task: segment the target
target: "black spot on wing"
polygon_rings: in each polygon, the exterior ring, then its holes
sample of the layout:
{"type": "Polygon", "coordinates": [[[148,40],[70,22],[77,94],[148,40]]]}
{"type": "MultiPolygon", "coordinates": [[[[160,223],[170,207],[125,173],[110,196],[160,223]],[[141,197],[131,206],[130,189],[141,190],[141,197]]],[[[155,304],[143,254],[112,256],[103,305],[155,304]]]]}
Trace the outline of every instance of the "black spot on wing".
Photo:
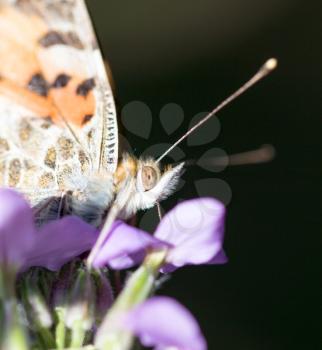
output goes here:
{"type": "Polygon", "coordinates": [[[72,77],[68,75],[63,73],[64,74],[59,74],[51,86],[53,88],[62,88],[66,86],[68,86],[67,85],[71,78],[72,77]]]}
{"type": "Polygon", "coordinates": [[[75,32],[74,32],[71,31],[66,33],[66,37],[65,39],[68,45],[72,46],[78,49],[84,49],[84,48],[83,44],[78,36],[75,32]]]}
{"type": "Polygon", "coordinates": [[[76,94],[82,96],[86,97],[91,90],[95,87],[95,82],[94,78],[84,80],[81,84],[79,84],[76,90],[76,94]]]}
{"type": "Polygon", "coordinates": [[[60,32],[53,30],[48,32],[39,40],[39,44],[44,47],[47,48],[54,45],[68,45],[74,47],[78,49],[83,49],[84,47],[80,39],[76,33],[71,31],[67,32],[60,32]]]}
{"type": "Polygon", "coordinates": [[[34,92],[41,96],[47,97],[49,87],[47,82],[41,73],[37,73],[33,75],[29,82],[27,87],[28,87],[29,90],[34,92]]]}
{"type": "Polygon", "coordinates": [[[82,121],[82,123],[83,125],[90,121],[93,117],[93,114],[89,114],[85,115],[82,121]]]}
{"type": "Polygon", "coordinates": [[[61,44],[67,44],[65,39],[63,35],[60,33],[56,31],[49,31],[41,38],[39,40],[40,45],[46,48],[54,45],[61,44]]]}

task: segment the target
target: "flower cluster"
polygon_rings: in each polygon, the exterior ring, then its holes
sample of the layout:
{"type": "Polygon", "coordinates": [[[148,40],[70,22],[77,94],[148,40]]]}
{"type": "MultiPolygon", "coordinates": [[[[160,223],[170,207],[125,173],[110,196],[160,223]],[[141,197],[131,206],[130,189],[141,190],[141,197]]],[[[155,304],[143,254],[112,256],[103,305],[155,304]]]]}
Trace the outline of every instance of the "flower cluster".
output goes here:
{"type": "Polygon", "coordinates": [[[69,348],[125,350],[133,348],[135,336],[146,346],[158,349],[205,350],[207,345],[197,322],[188,310],[176,301],[167,297],[150,297],[153,291],[160,273],[168,273],[186,265],[225,263],[227,259],[223,250],[225,208],[221,203],[211,198],[203,198],[186,201],[179,204],[162,219],[153,235],[120,221],[114,223],[90,268],[83,262],[87,252],[91,250],[98,236],[98,230],[76,217],[69,216],[49,223],[39,228],[35,227],[32,210],[21,195],[11,190],[1,189],[0,197],[0,301],[3,314],[1,318],[1,349],[65,349],[69,348]],[[119,270],[127,269],[139,266],[123,284],[119,270]]]}

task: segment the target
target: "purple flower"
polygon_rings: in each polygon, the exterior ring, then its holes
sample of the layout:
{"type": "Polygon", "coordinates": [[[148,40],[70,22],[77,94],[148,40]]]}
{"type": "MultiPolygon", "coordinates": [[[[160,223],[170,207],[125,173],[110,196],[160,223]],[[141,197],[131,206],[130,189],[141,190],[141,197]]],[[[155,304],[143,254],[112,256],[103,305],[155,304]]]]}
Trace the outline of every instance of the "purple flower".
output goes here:
{"type": "Polygon", "coordinates": [[[185,201],[179,204],[167,214],[161,221],[156,230],[154,237],[145,232],[127,225],[124,223],[115,224],[93,263],[93,267],[100,267],[106,265],[116,269],[121,269],[130,267],[140,263],[144,258],[147,252],[152,249],[156,250],[161,249],[167,249],[166,262],[160,271],[164,272],[168,272],[185,265],[206,264],[220,264],[225,263],[227,259],[222,247],[224,236],[224,227],[225,209],[224,205],[215,199],[207,198],[202,198],[185,201]]]}
{"type": "Polygon", "coordinates": [[[166,297],[153,297],[137,307],[126,316],[125,321],[125,327],[138,337],[143,345],[149,347],[155,347],[156,350],[174,349],[179,350],[206,350],[207,347],[205,339],[196,321],[190,312],[184,307],[172,298],[166,297]]]}
{"type": "Polygon", "coordinates": [[[146,252],[150,249],[160,249],[169,247],[169,245],[157,239],[145,232],[132,226],[130,226],[121,221],[116,221],[113,225],[109,235],[94,261],[93,266],[97,268],[107,265],[116,269],[123,269],[131,267],[144,259],[146,252]]]}
{"type": "Polygon", "coordinates": [[[32,214],[31,210],[25,200],[17,193],[13,191],[4,189],[0,189],[0,263],[10,265],[17,268],[21,266],[25,261],[28,253],[34,244],[36,238],[35,235],[35,231],[32,214]]]}
{"type": "Polygon", "coordinates": [[[15,191],[7,189],[0,189],[0,262],[24,270],[32,266],[38,266],[45,267],[52,270],[57,270],[68,261],[91,248],[97,237],[96,230],[91,226],[87,224],[77,217],[66,217],[60,220],[54,221],[37,230],[34,225],[32,211],[30,207],[23,197],[15,191]]]}
{"type": "Polygon", "coordinates": [[[34,266],[40,266],[55,271],[60,269],[64,264],[83,253],[91,249],[97,237],[97,230],[92,226],[86,223],[77,217],[67,216],[59,220],[53,221],[42,227],[36,234],[36,239],[34,244],[28,255],[24,265],[24,269],[34,266]]]}
{"type": "Polygon", "coordinates": [[[227,262],[226,256],[222,248],[224,237],[224,231],[225,209],[224,205],[220,202],[211,198],[202,198],[185,201],[179,204],[163,218],[156,231],[154,236],[174,246],[169,252],[167,258],[168,264],[163,267],[162,272],[168,272],[185,265],[212,264],[221,264],[227,262]]]}

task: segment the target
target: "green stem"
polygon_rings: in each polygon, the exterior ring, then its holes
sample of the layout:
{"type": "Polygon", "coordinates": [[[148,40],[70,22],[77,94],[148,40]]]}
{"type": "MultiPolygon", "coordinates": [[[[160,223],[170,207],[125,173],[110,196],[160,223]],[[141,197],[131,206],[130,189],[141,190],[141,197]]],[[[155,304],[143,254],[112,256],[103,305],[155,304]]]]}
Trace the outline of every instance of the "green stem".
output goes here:
{"type": "Polygon", "coordinates": [[[55,346],[55,340],[52,334],[49,330],[49,329],[39,327],[37,330],[38,336],[41,342],[44,344],[45,348],[49,349],[53,349],[55,346]]]}
{"type": "Polygon", "coordinates": [[[9,299],[3,303],[4,313],[4,323],[2,326],[3,336],[0,342],[0,348],[3,349],[28,350],[29,347],[25,329],[23,327],[20,322],[17,309],[17,305],[16,300],[12,298],[13,299],[9,299]]]}
{"type": "Polygon", "coordinates": [[[61,307],[56,307],[55,311],[57,319],[57,322],[55,330],[55,335],[56,345],[57,349],[64,349],[65,347],[66,333],[65,319],[64,321],[65,313],[65,309],[61,307]]]}
{"type": "Polygon", "coordinates": [[[80,320],[74,322],[72,332],[72,337],[70,347],[73,348],[81,348],[84,342],[86,332],[82,324],[82,321],[80,320]]]}
{"type": "Polygon", "coordinates": [[[155,251],[157,252],[152,252],[148,255],[143,263],[132,275],[129,279],[124,289],[115,302],[113,307],[110,312],[114,310],[128,310],[132,308],[143,301],[149,296],[153,289],[155,281],[159,273],[159,270],[163,263],[166,256],[166,251],[155,251]]]}

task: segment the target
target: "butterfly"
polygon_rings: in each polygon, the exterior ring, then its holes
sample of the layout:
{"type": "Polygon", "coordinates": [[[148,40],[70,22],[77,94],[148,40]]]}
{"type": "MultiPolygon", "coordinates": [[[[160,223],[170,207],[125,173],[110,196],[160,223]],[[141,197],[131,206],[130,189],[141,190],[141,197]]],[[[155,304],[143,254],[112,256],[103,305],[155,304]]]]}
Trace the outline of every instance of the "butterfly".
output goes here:
{"type": "MultiPolygon", "coordinates": [[[[221,109],[226,103],[213,111],[181,138],[157,160],[150,158],[137,158],[126,153],[120,156],[116,108],[112,89],[84,0],[3,0],[0,4],[0,113],[2,120],[0,131],[0,185],[18,190],[31,202],[38,224],[67,215],[76,215],[96,226],[104,225],[106,231],[116,218],[128,219],[139,210],[151,208],[174,192],[184,165],[161,167],[160,160],[190,133],[221,109]]],[[[238,91],[235,97],[243,91],[238,91]]]]}

